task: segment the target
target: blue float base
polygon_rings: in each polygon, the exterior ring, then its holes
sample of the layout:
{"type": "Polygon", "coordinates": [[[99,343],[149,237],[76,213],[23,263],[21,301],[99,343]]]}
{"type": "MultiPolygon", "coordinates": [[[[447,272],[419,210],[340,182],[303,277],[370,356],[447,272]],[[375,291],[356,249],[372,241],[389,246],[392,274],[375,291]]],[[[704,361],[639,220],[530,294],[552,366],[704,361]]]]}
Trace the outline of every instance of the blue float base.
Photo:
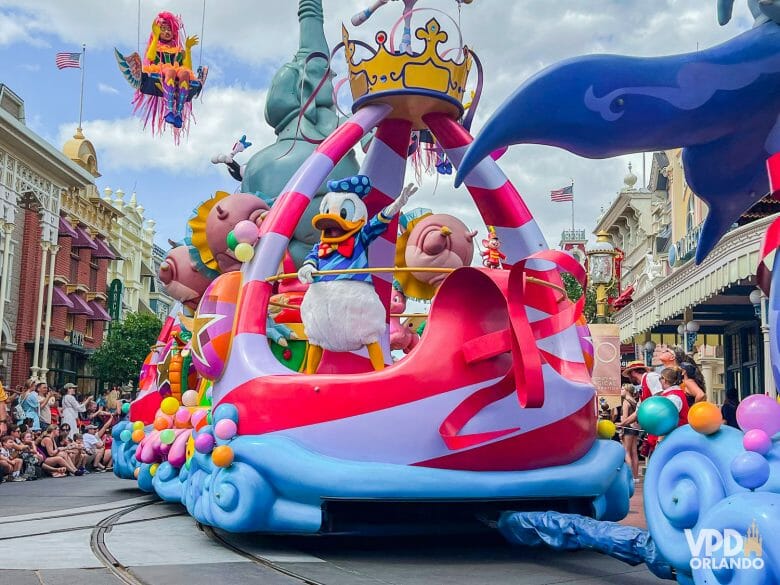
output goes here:
{"type": "Polygon", "coordinates": [[[190,514],[200,522],[232,532],[315,533],[322,531],[323,499],[367,501],[411,501],[415,502],[459,500],[473,502],[483,500],[589,500],[592,517],[604,520],[619,520],[626,516],[634,486],[624,462],[624,449],[615,441],[597,441],[584,457],[571,465],[517,472],[480,472],[447,470],[390,464],[347,461],[319,455],[286,438],[270,435],[237,437],[229,442],[236,458],[228,469],[214,466],[209,455],[196,453],[185,467],[178,470],[166,462],[159,465],[153,478],[150,473],[150,465],[135,462],[135,443],[123,444],[119,436],[124,428],[114,430],[115,473],[121,477],[133,477],[137,466],[139,489],[156,493],[164,500],[184,503],[190,514]]]}

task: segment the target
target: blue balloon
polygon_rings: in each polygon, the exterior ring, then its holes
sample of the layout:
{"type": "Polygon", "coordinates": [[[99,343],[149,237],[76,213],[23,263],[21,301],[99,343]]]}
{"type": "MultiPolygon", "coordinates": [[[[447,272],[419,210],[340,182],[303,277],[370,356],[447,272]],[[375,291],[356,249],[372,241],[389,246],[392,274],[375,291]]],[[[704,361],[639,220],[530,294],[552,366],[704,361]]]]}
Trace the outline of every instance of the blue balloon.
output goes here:
{"type": "Polygon", "coordinates": [[[667,398],[662,396],[655,396],[646,400],[641,403],[638,411],[638,421],[641,427],[649,433],[653,435],[661,436],[670,433],[677,427],[679,418],[679,413],[673,402],[667,398]]]}
{"type": "Polygon", "coordinates": [[[755,489],[765,484],[769,478],[770,472],[770,467],[769,463],[764,457],[757,453],[753,452],[745,452],[736,456],[733,460],[730,467],[732,476],[739,485],[747,489],[755,489]]]}
{"type": "Polygon", "coordinates": [[[238,411],[234,405],[228,403],[224,403],[217,406],[213,413],[212,419],[214,424],[218,421],[227,418],[232,420],[236,423],[238,423],[238,417],[239,419],[238,411]]]}
{"type": "Polygon", "coordinates": [[[120,434],[120,440],[125,443],[129,442],[131,440],[132,434],[130,430],[124,429],[120,434]]]}

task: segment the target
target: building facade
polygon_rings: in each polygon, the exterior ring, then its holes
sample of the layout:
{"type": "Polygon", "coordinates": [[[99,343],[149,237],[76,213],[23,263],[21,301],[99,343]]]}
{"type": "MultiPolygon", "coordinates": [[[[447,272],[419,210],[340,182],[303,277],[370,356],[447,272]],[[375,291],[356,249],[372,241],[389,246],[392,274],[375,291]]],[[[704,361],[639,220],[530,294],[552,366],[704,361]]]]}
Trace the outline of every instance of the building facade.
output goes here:
{"type": "Polygon", "coordinates": [[[94,182],[99,175],[95,150],[79,129],[61,152],[25,126],[23,101],[5,86],[0,85],[0,209],[2,213],[2,253],[0,289],[0,321],[2,325],[2,375],[5,383],[15,385],[32,376],[56,385],[75,381],[85,392],[95,388],[95,380],[90,374],[87,358],[103,340],[103,325],[108,317],[105,306],[107,264],[114,256],[107,242],[116,212],[101,202],[94,182]]]}
{"type": "Polygon", "coordinates": [[[108,265],[108,283],[121,288],[121,309],[118,316],[122,318],[129,312],[137,312],[155,315],[164,320],[174,301],[165,293],[158,278],[159,264],[164,260],[165,252],[154,244],[155,228],[154,220],[144,218],[145,208],[137,202],[136,194],[132,193],[128,201],[125,201],[125,193],[120,189],[113,191],[106,187],[103,191],[103,201],[114,209],[118,218],[113,225],[111,241],[117,252],[117,258],[108,265]]]}
{"type": "Polygon", "coordinates": [[[681,346],[694,355],[704,374],[709,401],[722,402],[724,390],[730,387],[738,389],[742,397],[755,393],[776,394],[771,374],[767,369],[769,345],[765,299],[754,306],[759,247],[767,227],[774,218],[775,204],[765,200],[743,217],[699,266],[692,260],[707,207],[686,185],[680,150],[655,153],[647,187],[643,189],[623,189],[599,221],[596,231],[603,229],[609,232],[615,244],[624,250],[623,283],[634,288],[629,300],[612,315],[623,342],[633,344],[636,356],[645,356],[649,364],[659,348],[669,345],[681,346]]]}

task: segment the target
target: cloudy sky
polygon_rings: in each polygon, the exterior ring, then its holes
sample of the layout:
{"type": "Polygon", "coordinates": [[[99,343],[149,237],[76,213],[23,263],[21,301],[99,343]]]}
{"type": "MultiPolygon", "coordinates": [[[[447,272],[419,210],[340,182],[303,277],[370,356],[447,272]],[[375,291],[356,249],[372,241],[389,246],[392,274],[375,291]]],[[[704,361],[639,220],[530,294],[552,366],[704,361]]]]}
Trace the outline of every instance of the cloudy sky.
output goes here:
{"type": "MultiPolygon", "coordinates": [[[[263,120],[264,99],[271,76],[297,49],[297,0],[204,0],[177,0],[125,0],[0,0],[0,79],[25,100],[28,127],[59,148],[73,134],[78,120],[80,72],[74,69],[56,70],[53,57],[57,51],[79,51],[83,42],[87,48],[83,131],[97,149],[100,169],[99,186],[137,192],[137,198],[157,224],[157,243],[184,237],[184,226],[191,208],[217,190],[235,191],[237,184],[223,168],[210,164],[211,155],[229,150],[236,138],[245,133],[256,146],[273,142],[273,133],[263,120]],[[189,33],[203,36],[202,46],[195,49],[193,62],[210,66],[210,76],[201,100],[195,104],[196,119],[188,139],[177,147],[169,134],[153,138],[130,113],[131,89],[120,75],[113,57],[114,46],[126,54],[144,47],[153,17],[162,9],[181,14],[189,33]]],[[[480,55],[486,74],[484,96],[473,129],[478,131],[491,112],[531,74],[562,59],[590,53],[615,53],[648,56],[694,51],[723,41],[752,25],[745,3],[737,0],[734,20],[723,29],[716,24],[716,0],[590,0],[570,3],[545,0],[475,0],[459,9],[456,0],[422,0],[418,6],[442,10],[461,23],[464,41],[480,55]]],[[[549,202],[549,191],[575,181],[576,227],[592,230],[601,208],[607,206],[621,186],[630,160],[641,182],[642,154],[599,161],[586,160],[550,147],[517,146],[501,159],[501,165],[526,199],[551,244],[556,246],[562,230],[570,226],[570,206],[549,202]]],[[[484,229],[464,189],[453,190],[451,177],[426,177],[413,203],[442,212],[450,211],[484,234],[484,229]]],[[[341,25],[371,1],[324,0],[326,34],[332,47],[338,39],[341,25]]],[[[391,2],[352,35],[370,42],[378,26],[388,31],[401,12],[400,2],[391,2]]],[[[435,14],[450,31],[454,25],[439,13],[419,13],[415,25],[435,14]]],[[[254,148],[236,157],[244,164],[254,148]]]]}

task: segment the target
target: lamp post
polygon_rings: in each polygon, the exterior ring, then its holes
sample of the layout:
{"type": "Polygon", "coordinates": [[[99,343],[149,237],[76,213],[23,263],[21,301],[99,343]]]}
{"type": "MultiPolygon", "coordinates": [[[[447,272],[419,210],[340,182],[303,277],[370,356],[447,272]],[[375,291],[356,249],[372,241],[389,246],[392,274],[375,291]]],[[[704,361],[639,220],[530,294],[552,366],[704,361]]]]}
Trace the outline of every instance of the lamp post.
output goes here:
{"type": "Polygon", "coordinates": [[[606,323],[607,309],[608,290],[615,278],[615,258],[618,253],[611,241],[609,234],[605,231],[600,231],[597,235],[596,242],[585,250],[588,261],[588,275],[589,285],[596,287],[596,323],[606,323]]]}
{"type": "Polygon", "coordinates": [[[764,364],[763,371],[764,393],[777,399],[777,392],[771,372],[770,367],[771,361],[769,328],[766,297],[760,289],[755,289],[749,294],[749,299],[754,308],[755,315],[760,319],[760,326],[762,334],[764,351],[763,352],[763,360],[764,364]]]}

